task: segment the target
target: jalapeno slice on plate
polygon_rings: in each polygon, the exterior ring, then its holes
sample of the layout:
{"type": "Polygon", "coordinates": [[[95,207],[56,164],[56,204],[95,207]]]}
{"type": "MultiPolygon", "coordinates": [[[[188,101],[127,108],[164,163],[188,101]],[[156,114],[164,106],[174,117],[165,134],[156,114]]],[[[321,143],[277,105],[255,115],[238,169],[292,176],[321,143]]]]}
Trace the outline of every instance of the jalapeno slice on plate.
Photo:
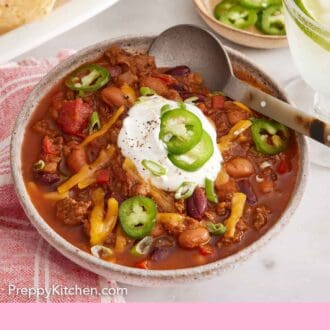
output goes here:
{"type": "Polygon", "coordinates": [[[215,8],[214,9],[214,14],[215,18],[220,19],[221,15],[222,15],[234,6],[238,4],[238,0],[224,0],[217,4],[215,8]]]}
{"type": "Polygon", "coordinates": [[[257,151],[269,155],[274,155],[278,154],[283,151],[288,147],[290,139],[290,132],[288,128],[282,124],[277,122],[263,119],[257,119],[253,121],[251,128],[252,137],[256,146],[257,151]]]}
{"type": "Polygon", "coordinates": [[[213,143],[211,137],[203,130],[201,139],[199,143],[193,148],[186,153],[181,155],[169,154],[168,157],[174,165],[186,171],[191,172],[195,171],[202,167],[211,157],[213,155],[214,151],[213,143]]]}
{"type": "Polygon", "coordinates": [[[157,208],[154,202],[149,198],[142,196],[136,196],[130,198],[126,200],[120,205],[119,212],[119,216],[121,227],[126,234],[131,237],[136,239],[140,239],[150,234],[155,224],[156,220],[157,208]]]}
{"type": "Polygon", "coordinates": [[[95,91],[99,89],[109,82],[110,78],[110,74],[108,70],[98,65],[94,64],[87,64],[82,66],[73,72],[67,79],[65,83],[68,88],[75,91],[87,92],[91,92],[95,91]]]}
{"type": "Polygon", "coordinates": [[[286,33],[284,17],[283,6],[271,6],[263,11],[262,15],[261,24],[261,28],[264,33],[270,35],[285,35],[286,33]]]}
{"type": "Polygon", "coordinates": [[[255,10],[253,9],[246,8],[239,5],[233,7],[228,11],[222,14],[220,18],[220,21],[228,25],[230,25],[236,28],[241,29],[247,28],[255,24],[257,20],[257,14],[255,10]]]}
{"type": "Polygon", "coordinates": [[[280,5],[282,2],[282,0],[239,0],[240,5],[247,8],[256,9],[263,9],[273,5],[280,5]]]}
{"type": "Polygon", "coordinates": [[[200,141],[202,134],[202,124],[199,118],[194,114],[189,111],[181,108],[167,111],[161,116],[160,132],[159,137],[165,144],[169,153],[174,154],[182,154],[190,150],[200,141]]]}

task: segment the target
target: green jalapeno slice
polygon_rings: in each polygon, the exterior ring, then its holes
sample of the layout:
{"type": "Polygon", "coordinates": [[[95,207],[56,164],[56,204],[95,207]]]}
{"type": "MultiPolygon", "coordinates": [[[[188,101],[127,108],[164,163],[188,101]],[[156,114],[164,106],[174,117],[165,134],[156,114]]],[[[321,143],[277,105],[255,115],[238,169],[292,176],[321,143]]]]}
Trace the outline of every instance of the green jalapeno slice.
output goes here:
{"type": "Polygon", "coordinates": [[[95,91],[99,89],[108,83],[111,78],[109,71],[107,69],[96,64],[87,64],[82,66],[73,72],[67,79],[65,83],[67,87],[74,91],[87,92],[91,92],[95,91]]]}
{"type": "Polygon", "coordinates": [[[243,7],[239,5],[235,6],[234,6],[220,17],[220,21],[228,25],[230,25],[236,28],[240,29],[244,29],[249,27],[255,24],[257,20],[257,14],[255,10],[243,7]]]}
{"type": "Polygon", "coordinates": [[[263,119],[257,119],[253,121],[251,128],[252,137],[258,151],[264,154],[271,155],[275,155],[280,153],[288,147],[290,139],[290,132],[288,128],[282,124],[277,122],[263,119]]]}
{"type": "Polygon", "coordinates": [[[149,198],[142,196],[136,196],[130,198],[126,200],[120,205],[119,212],[119,216],[121,227],[126,234],[131,237],[137,239],[141,239],[146,236],[150,234],[155,224],[156,220],[157,208],[155,203],[149,198]]]}
{"type": "Polygon", "coordinates": [[[200,168],[210,159],[214,152],[214,148],[212,140],[210,136],[203,130],[202,135],[199,143],[193,148],[184,154],[178,155],[173,154],[169,154],[168,157],[175,166],[189,172],[197,171],[200,168]]]}

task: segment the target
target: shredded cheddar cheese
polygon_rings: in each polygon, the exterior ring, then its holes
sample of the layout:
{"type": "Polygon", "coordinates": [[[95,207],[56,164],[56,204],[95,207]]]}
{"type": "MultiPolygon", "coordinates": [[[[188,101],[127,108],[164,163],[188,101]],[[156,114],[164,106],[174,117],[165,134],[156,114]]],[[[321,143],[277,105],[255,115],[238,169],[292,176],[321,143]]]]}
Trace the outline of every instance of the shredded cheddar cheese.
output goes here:
{"type": "Polygon", "coordinates": [[[232,198],[232,205],[231,214],[230,216],[225,222],[227,229],[225,236],[226,237],[232,238],[235,234],[236,226],[243,214],[246,201],[246,195],[242,193],[234,193],[233,197],[232,198]]]}
{"type": "Polygon", "coordinates": [[[224,152],[228,150],[229,149],[232,142],[238,138],[240,134],[250,127],[251,127],[252,123],[250,120],[241,120],[232,127],[227,135],[223,136],[220,138],[220,142],[218,145],[220,152],[224,152]]]}
{"type": "Polygon", "coordinates": [[[84,147],[97,138],[105,134],[115,123],[124,111],[125,110],[124,106],[119,107],[117,110],[107,123],[98,131],[88,136],[80,145],[82,147],[84,147]]]}

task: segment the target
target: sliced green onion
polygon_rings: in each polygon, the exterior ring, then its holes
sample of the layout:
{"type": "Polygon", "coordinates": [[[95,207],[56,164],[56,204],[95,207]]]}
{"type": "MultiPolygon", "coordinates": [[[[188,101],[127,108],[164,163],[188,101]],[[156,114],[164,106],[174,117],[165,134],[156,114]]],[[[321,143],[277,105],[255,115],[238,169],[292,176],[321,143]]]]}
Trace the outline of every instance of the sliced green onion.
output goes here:
{"type": "Polygon", "coordinates": [[[114,253],[113,253],[112,249],[109,248],[102,245],[95,245],[91,247],[91,254],[96,257],[101,259],[105,259],[106,260],[112,257],[114,253]]]}
{"type": "Polygon", "coordinates": [[[141,256],[149,254],[152,248],[153,242],[154,242],[154,238],[150,236],[146,236],[135,245],[131,248],[130,253],[135,256],[141,256]]]}
{"type": "Polygon", "coordinates": [[[192,182],[183,182],[176,191],[175,194],[175,199],[186,199],[190,197],[193,193],[197,185],[196,183],[192,182]]]}
{"type": "Polygon", "coordinates": [[[218,202],[218,198],[215,192],[214,187],[214,181],[211,180],[207,178],[205,180],[205,184],[206,196],[208,200],[214,203],[216,203],[218,202]]]}
{"type": "Polygon", "coordinates": [[[179,104],[179,108],[186,110],[186,106],[185,102],[180,101],[179,104]]]}
{"type": "Polygon", "coordinates": [[[156,94],[156,92],[152,89],[148,87],[141,87],[140,90],[140,94],[143,96],[151,96],[156,94]]]}
{"type": "Polygon", "coordinates": [[[172,110],[171,109],[171,106],[169,104],[165,104],[167,105],[162,106],[161,111],[161,115],[162,115],[168,111],[172,110]]]}
{"type": "Polygon", "coordinates": [[[89,134],[93,134],[94,132],[99,130],[101,127],[101,125],[99,117],[98,112],[93,112],[90,117],[89,132],[89,134]]]}
{"type": "Polygon", "coordinates": [[[199,100],[199,97],[195,96],[191,96],[193,97],[190,97],[184,100],[185,103],[193,103],[199,100]]]}
{"type": "Polygon", "coordinates": [[[165,168],[159,164],[153,161],[144,159],[146,160],[141,161],[144,168],[150,171],[153,175],[157,176],[161,176],[166,174],[166,168],[165,168]]]}
{"type": "Polygon", "coordinates": [[[221,223],[218,223],[206,222],[206,226],[208,230],[211,234],[216,236],[223,235],[224,235],[227,229],[225,225],[221,223]]]}
{"type": "Polygon", "coordinates": [[[39,171],[43,170],[45,166],[45,162],[43,160],[39,160],[39,161],[33,164],[33,168],[35,171],[39,171]]]}

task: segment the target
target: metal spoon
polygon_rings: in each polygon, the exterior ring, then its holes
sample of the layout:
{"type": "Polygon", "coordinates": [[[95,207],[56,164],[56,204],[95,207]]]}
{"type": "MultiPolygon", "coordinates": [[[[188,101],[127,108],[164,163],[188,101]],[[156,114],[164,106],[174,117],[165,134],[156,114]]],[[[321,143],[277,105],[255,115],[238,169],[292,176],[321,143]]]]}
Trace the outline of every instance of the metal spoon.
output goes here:
{"type": "Polygon", "coordinates": [[[230,61],[225,49],[217,38],[210,32],[202,28],[191,25],[177,25],[163,32],[154,40],[149,49],[149,54],[155,56],[158,66],[165,67],[179,66],[184,64],[188,66],[194,71],[201,73],[208,88],[217,91],[223,91],[226,96],[243,103],[250,107],[254,110],[287,126],[300,133],[328,146],[330,146],[330,125],[315,117],[309,115],[278,99],[251,86],[235,77],[233,71],[230,61]]]}

